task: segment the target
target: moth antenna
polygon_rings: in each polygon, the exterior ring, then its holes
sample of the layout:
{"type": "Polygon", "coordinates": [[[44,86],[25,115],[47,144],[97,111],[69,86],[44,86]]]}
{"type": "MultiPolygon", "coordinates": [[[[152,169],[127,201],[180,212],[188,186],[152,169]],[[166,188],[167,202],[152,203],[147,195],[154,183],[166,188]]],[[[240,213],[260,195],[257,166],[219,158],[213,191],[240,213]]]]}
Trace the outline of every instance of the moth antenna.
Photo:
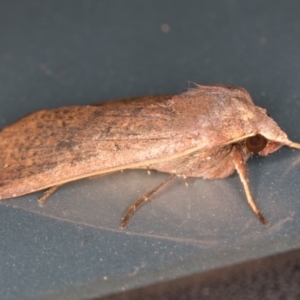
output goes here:
{"type": "Polygon", "coordinates": [[[45,191],[41,197],[39,197],[38,202],[41,204],[43,204],[46,200],[48,198],[61,186],[63,185],[61,184],[59,185],[57,185],[52,187],[45,191]]]}
{"type": "Polygon", "coordinates": [[[256,204],[251,194],[251,192],[249,186],[249,181],[247,171],[246,164],[241,151],[237,146],[235,146],[232,153],[233,159],[234,164],[244,188],[247,200],[252,210],[256,216],[262,224],[266,225],[269,223],[268,222],[261,213],[256,204]]]}
{"type": "Polygon", "coordinates": [[[300,149],[300,143],[291,142],[291,143],[286,146],[288,146],[292,148],[300,149]]]}
{"type": "Polygon", "coordinates": [[[151,196],[155,195],[154,194],[168,183],[174,179],[176,178],[176,174],[173,174],[169,176],[169,177],[156,187],[144,195],[140,198],[130,207],[125,215],[122,219],[121,221],[120,228],[125,228],[129,220],[132,216],[133,214],[141,205],[149,200],[151,196]]]}

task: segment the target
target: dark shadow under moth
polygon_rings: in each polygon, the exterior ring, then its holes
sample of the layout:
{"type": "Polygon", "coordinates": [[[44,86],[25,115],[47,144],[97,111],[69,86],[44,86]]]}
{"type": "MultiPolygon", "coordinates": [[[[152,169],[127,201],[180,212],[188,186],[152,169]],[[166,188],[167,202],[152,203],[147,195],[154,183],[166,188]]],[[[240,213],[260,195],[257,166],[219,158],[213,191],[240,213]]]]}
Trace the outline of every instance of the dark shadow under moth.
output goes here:
{"type": "Polygon", "coordinates": [[[290,141],[287,136],[267,114],[265,109],[255,106],[250,96],[245,89],[237,87],[221,86],[197,86],[179,95],[153,96],[107,102],[98,105],[62,107],[56,109],[36,111],[0,131],[0,199],[12,198],[44,189],[48,189],[40,199],[42,203],[62,184],[82,178],[106,174],[126,169],[142,168],[153,169],[171,174],[167,179],[132,205],[122,220],[121,227],[125,227],[134,211],[166,183],[177,177],[202,177],[206,179],[225,178],[237,170],[243,185],[248,202],[256,216],[263,224],[267,223],[252,198],[248,182],[246,162],[253,154],[268,155],[284,145],[294,148],[300,149],[300,144],[290,141]]]}

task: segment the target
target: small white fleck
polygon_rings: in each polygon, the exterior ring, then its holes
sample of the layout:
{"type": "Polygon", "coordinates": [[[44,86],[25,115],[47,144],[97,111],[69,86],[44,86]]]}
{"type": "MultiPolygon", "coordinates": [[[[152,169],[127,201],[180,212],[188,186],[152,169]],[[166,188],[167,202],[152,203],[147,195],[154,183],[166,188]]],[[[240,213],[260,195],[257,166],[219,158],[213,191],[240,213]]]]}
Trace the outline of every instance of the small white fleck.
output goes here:
{"type": "Polygon", "coordinates": [[[48,69],[45,71],[46,75],[52,75],[52,70],[48,69]]]}
{"type": "Polygon", "coordinates": [[[39,66],[40,69],[42,70],[46,70],[47,66],[45,63],[41,63],[39,66]]]}
{"type": "Polygon", "coordinates": [[[161,27],[161,29],[163,33],[168,33],[170,30],[170,25],[165,23],[166,24],[162,24],[161,27]]]}
{"type": "Polygon", "coordinates": [[[265,37],[260,37],[259,41],[261,45],[262,44],[263,45],[267,43],[267,38],[265,37]]]}

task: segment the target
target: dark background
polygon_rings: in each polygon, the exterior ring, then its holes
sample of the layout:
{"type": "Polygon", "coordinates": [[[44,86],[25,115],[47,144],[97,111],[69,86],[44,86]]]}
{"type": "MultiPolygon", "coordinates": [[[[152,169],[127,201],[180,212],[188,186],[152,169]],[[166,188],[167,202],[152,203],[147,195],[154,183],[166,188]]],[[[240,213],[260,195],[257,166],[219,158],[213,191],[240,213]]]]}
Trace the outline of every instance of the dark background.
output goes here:
{"type": "MultiPolygon", "coordinates": [[[[114,0],[94,1],[29,0],[27,1],[0,1],[0,128],[35,110],[75,104],[88,104],[118,98],[146,95],[177,93],[185,91],[196,83],[205,85],[217,83],[242,86],[249,91],[257,105],[265,108],[292,140],[300,141],[299,123],[300,107],[300,2],[295,0],[281,1],[237,1],[233,0],[193,1],[118,1],[114,0]]],[[[221,181],[191,180],[189,190],[180,181],[138,213],[124,232],[118,228],[120,217],[134,200],[160,182],[165,175],[154,173],[151,177],[141,171],[129,171],[93,180],[84,180],[62,187],[41,209],[36,202],[39,193],[0,203],[0,299],[38,299],[48,298],[79,299],[110,294],[169,280],[300,247],[299,166],[300,152],[283,149],[270,157],[253,159],[249,164],[251,185],[260,207],[271,223],[267,229],[258,224],[247,206],[239,179],[236,175],[221,181]]]]}

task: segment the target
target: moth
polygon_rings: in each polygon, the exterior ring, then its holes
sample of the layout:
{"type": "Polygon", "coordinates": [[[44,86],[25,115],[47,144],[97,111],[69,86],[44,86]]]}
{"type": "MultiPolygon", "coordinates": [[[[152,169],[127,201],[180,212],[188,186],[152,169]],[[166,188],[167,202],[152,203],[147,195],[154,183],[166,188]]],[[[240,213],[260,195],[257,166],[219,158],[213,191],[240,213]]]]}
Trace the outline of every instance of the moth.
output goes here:
{"type": "Polygon", "coordinates": [[[205,179],[224,178],[237,171],[243,185],[248,203],[256,216],[263,224],[267,223],[254,201],[249,187],[246,162],[255,152],[265,156],[285,145],[294,148],[300,149],[300,144],[290,141],[287,136],[268,115],[265,109],[255,106],[248,92],[244,88],[218,85],[206,86],[197,86],[179,95],[152,96],[107,102],[96,105],[63,107],[55,109],[37,111],[6,127],[0,133],[0,198],[5,200],[41,190],[48,189],[39,200],[45,201],[58,187],[68,182],[87,177],[106,174],[127,169],[152,169],[171,174],[166,180],[141,198],[131,206],[122,220],[121,227],[125,227],[135,210],[166,184],[177,177],[201,177],[205,179]]]}

